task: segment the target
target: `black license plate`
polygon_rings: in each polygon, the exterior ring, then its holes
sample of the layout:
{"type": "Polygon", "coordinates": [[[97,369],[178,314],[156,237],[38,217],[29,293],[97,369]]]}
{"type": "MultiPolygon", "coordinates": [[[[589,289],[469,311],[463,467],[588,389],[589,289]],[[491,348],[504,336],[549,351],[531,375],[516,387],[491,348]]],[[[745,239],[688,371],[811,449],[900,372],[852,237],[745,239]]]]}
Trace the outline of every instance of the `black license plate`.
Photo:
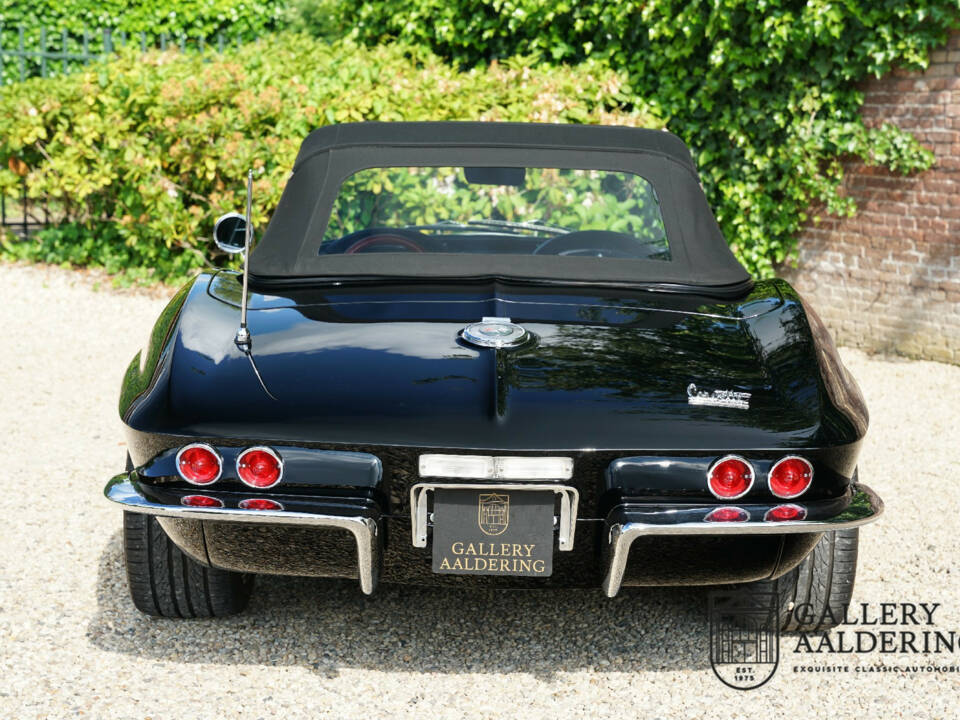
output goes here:
{"type": "Polygon", "coordinates": [[[438,489],[434,490],[433,521],[433,571],[437,573],[549,577],[552,573],[553,539],[555,495],[552,491],[502,490],[493,487],[483,490],[438,489]]]}

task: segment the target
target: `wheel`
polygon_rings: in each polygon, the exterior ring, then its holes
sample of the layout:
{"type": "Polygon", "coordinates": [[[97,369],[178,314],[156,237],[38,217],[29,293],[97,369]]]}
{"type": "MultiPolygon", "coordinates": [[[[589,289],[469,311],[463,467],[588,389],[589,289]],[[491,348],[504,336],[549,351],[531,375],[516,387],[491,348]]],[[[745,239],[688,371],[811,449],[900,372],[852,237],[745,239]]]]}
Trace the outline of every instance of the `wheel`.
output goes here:
{"type": "MultiPolygon", "coordinates": [[[[246,607],[253,587],[253,576],[203,566],[182,552],[168,537],[154,516],[124,511],[124,554],[129,590],[134,604],[140,612],[159,617],[185,618],[220,617],[238,613],[246,607]]],[[[135,468],[128,453],[125,464],[128,473],[135,468]]]]}
{"type": "Polygon", "coordinates": [[[124,511],[124,552],[129,590],[134,604],[140,612],[159,617],[182,618],[220,617],[241,612],[246,606],[252,591],[254,576],[202,566],[182,552],[167,536],[154,516],[124,511]]]}
{"type": "Polygon", "coordinates": [[[754,592],[772,592],[777,593],[782,631],[790,632],[814,632],[828,630],[841,622],[852,597],[857,565],[859,528],[852,528],[825,533],[813,550],[797,567],[775,580],[765,580],[739,585],[736,589],[754,592]]]}

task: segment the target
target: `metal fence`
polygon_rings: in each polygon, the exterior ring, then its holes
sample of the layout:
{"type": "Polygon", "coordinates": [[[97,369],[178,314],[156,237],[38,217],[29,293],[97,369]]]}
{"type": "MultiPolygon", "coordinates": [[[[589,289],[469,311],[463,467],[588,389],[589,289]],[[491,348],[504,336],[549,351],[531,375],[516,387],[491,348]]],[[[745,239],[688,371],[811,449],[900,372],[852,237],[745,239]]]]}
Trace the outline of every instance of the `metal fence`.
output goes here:
{"type": "Polygon", "coordinates": [[[27,193],[26,182],[21,182],[19,197],[9,197],[0,190],[0,235],[7,231],[19,239],[27,239],[34,232],[51,224],[51,214],[48,202],[44,199],[38,202],[28,198],[27,193]]]}

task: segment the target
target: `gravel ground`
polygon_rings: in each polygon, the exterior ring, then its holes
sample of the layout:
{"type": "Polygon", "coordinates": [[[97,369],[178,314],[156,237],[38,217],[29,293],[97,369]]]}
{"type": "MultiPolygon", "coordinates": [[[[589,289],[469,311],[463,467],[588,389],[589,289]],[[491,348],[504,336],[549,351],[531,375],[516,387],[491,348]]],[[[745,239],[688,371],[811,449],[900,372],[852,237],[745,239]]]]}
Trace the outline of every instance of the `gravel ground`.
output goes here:
{"type": "MultiPolygon", "coordinates": [[[[948,718],[960,717],[960,673],[856,672],[856,667],[904,665],[960,665],[960,653],[922,656],[888,654],[814,655],[795,652],[792,641],[784,639],[779,672],[765,687],[745,693],[726,688],[711,673],[704,589],[634,589],[608,601],[598,592],[471,592],[387,586],[366,599],[352,582],[274,578],[260,582],[248,612],[230,620],[186,622],[151,619],[136,613],[126,593],[120,536],[121,512],[100,499],[104,481],[122,468],[124,449],[116,405],[122,370],[143,341],[164,300],[149,294],[98,289],[89,275],[54,269],[0,265],[0,322],[7,351],[0,355],[0,463],[8,490],[0,496],[4,524],[0,537],[0,717],[357,717],[663,717],[790,716],[948,718]],[[823,668],[846,664],[849,672],[827,674],[823,668]],[[796,672],[799,664],[822,672],[796,672]]],[[[872,425],[862,454],[861,477],[888,502],[885,518],[863,532],[857,602],[940,602],[935,629],[960,632],[957,537],[960,528],[959,367],[870,357],[854,350],[843,352],[872,409],[872,425]]]]}

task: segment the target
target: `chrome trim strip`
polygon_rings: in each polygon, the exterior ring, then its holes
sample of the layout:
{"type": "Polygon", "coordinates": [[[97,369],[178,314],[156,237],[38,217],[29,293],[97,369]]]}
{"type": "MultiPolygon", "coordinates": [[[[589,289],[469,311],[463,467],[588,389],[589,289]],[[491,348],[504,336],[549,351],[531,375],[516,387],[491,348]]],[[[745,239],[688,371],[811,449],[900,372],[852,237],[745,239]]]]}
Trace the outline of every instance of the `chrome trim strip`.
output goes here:
{"type": "Polygon", "coordinates": [[[534,490],[551,491],[560,496],[561,501],[558,540],[559,551],[569,551],[573,550],[579,493],[576,488],[560,484],[510,483],[467,484],[463,483],[418,483],[411,488],[410,495],[412,542],[414,547],[423,548],[427,546],[427,531],[428,525],[427,496],[430,491],[438,489],[501,490],[534,490]]]}
{"type": "Polygon", "coordinates": [[[729,535],[819,533],[855,527],[872,522],[882,514],[884,507],[882,500],[868,486],[856,484],[852,486],[851,504],[846,510],[833,518],[818,521],[804,520],[797,521],[697,522],[670,522],[670,510],[662,511],[663,523],[650,523],[628,522],[624,524],[616,523],[609,526],[605,551],[607,567],[602,587],[607,597],[613,597],[619,592],[632,543],[637,537],[656,535],[729,535]]]}
{"type": "Polygon", "coordinates": [[[348,517],[275,510],[248,510],[232,508],[203,508],[161,504],[152,502],[143,495],[136,482],[126,474],[120,474],[110,480],[104,490],[106,499],[121,505],[127,511],[159,516],[195,520],[219,521],[336,528],[350,531],[355,537],[358,554],[358,571],[361,589],[366,594],[372,594],[378,584],[381,553],[378,523],[372,518],[353,516],[348,517]]]}

